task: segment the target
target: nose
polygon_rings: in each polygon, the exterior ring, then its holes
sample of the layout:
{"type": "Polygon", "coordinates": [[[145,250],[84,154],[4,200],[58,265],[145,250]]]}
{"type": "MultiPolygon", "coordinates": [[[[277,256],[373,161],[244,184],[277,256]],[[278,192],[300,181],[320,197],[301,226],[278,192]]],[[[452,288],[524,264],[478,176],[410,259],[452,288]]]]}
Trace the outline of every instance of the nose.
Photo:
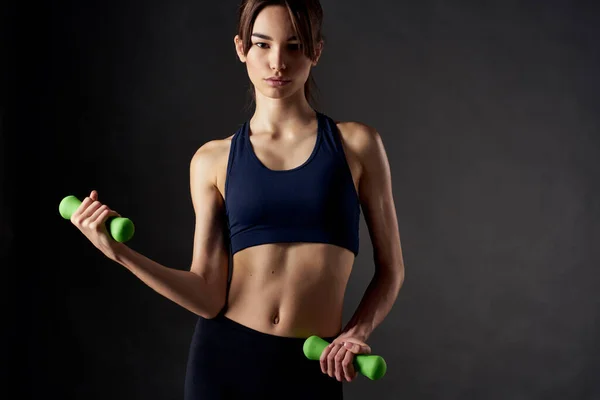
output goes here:
{"type": "Polygon", "coordinates": [[[271,68],[272,69],[277,71],[286,69],[285,54],[285,50],[284,50],[279,47],[273,47],[273,48],[270,55],[270,60],[269,60],[271,68]]]}

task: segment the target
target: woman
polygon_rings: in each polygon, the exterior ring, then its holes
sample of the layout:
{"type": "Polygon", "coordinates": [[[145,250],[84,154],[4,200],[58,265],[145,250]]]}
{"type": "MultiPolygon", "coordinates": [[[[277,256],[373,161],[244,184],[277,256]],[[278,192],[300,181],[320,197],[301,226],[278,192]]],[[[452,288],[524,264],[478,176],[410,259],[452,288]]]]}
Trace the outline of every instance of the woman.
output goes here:
{"type": "Polygon", "coordinates": [[[185,385],[185,399],[342,399],[342,382],[351,382],[357,375],[352,363],[355,355],[371,353],[367,340],[391,309],[405,277],[387,157],[379,134],[371,127],[355,122],[336,122],[309,105],[311,69],[316,66],[323,49],[321,32],[322,10],[318,0],[292,1],[246,0],[240,6],[235,48],[240,61],[246,64],[256,106],[254,116],[229,137],[207,142],[197,150],[190,163],[191,196],[196,216],[193,255],[190,271],[175,270],[158,264],[108,236],[103,221],[119,214],[99,202],[95,190],[85,199],[70,220],[109,258],[125,266],[148,286],[199,316],[190,349],[185,385]],[[342,328],[343,297],[358,248],[358,231],[361,205],[373,244],[376,272],[353,318],[342,328]],[[306,359],[301,349],[305,338],[315,334],[331,342],[317,362],[306,359]],[[228,261],[232,254],[233,272],[228,285],[228,261]]]}

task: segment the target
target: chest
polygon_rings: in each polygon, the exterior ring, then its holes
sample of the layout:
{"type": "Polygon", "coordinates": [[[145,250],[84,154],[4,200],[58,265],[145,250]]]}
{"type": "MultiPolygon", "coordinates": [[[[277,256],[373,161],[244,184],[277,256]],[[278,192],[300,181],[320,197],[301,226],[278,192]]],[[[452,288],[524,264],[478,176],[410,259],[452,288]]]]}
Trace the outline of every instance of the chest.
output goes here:
{"type": "MultiPolygon", "coordinates": [[[[308,159],[314,147],[316,138],[308,139],[303,142],[291,147],[284,145],[263,143],[257,142],[254,147],[256,156],[263,165],[272,170],[289,170],[301,165],[308,159]]],[[[362,167],[359,160],[345,140],[345,133],[342,127],[338,125],[341,134],[344,151],[344,155],[350,171],[355,191],[358,193],[359,184],[362,167]]],[[[222,154],[217,166],[217,187],[224,200],[225,198],[225,189],[228,161],[229,149],[222,154]]],[[[323,185],[327,184],[327,179],[331,179],[331,175],[324,175],[319,185],[323,185]]]]}

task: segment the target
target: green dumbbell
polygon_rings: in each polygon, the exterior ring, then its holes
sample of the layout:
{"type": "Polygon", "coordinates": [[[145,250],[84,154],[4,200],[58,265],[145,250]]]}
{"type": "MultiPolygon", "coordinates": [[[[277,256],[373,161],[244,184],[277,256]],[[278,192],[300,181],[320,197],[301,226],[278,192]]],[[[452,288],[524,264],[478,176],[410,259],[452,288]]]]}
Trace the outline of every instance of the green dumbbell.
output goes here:
{"type": "MultiPolygon", "coordinates": [[[[354,366],[357,371],[371,380],[376,380],[382,378],[385,374],[387,369],[387,365],[385,361],[381,356],[368,354],[360,354],[355,356],[354,361],[354,366]]],[[[306,357],[311,360],[319,360],[323,351],[329,344],[326,340],[314,335],[306,339],[303,346],[303,350],[306,357]]]]}
{"type": "MultiPolygon", "coordinates": [[[[133,222],[130,219],[122,217],[111,217],[106,220],[107,229],[114,240],[121,243],[130,240],[133,236],[135,229],[133,222]]],[[[59,205],[59,212],[62,217],[66,219],[70,219],[72,215],[80,205],[81,201],[74,196],[71,195],[64,198],[59,205]]]]}

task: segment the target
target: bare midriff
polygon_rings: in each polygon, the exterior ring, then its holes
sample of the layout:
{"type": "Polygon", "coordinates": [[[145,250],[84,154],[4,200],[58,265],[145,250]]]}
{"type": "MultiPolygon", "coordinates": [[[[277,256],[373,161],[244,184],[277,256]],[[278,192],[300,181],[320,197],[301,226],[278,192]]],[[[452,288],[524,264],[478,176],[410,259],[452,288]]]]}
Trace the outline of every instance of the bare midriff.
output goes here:
{"type": "Polygon", "coordinates": [[[354,254],[347,249],[328,244],[316,243],[275,243],[250,247],[237,252],[233,258],[233,269],[226,313],[227,318],[258,331],[278,336],[293,337],[307,337],[314,334],[323,337],[337,336],[341,330],[344,298],[346,286],[352,269],[354,254]]]}

